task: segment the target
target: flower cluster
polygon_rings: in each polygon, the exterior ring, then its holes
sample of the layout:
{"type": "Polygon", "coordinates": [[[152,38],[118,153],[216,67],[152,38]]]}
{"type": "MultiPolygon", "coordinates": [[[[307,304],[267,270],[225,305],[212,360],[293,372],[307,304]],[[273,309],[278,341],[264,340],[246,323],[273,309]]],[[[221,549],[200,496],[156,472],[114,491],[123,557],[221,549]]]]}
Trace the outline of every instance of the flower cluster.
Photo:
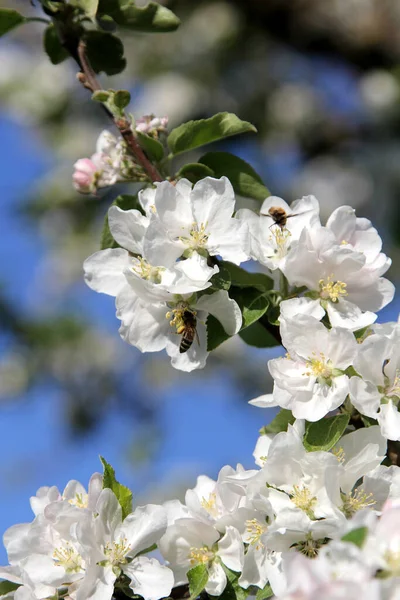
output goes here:
{"type": "MultiPolygon", "coordinates": [[[[100,135],[96,144],[96,152],[89,158],[81,158],[74,164],[73,183],[76,190],[83,194],[95,194],[98,189],[111,186],[119,182],[125,182],[131,180],[145,180],[140,166],[136,164],[131,155],[127,150],[126,145],[122,138],[117,138],[106,129],[100,135]]],[[[135,130],[157,139],[160,134],[167,131],[168,117],[156,117],[152,115],[146,115],[137,120],[135,130]]]]}
{"type": "Polygon", "coordinates": [[[133,209],[124,211],[114,205],[108,212],[108,221],[111,233],[120,247],[101,250],[87,259],[84,265],[86,283],[93,289],[116,297],[117,316],[121,321],[120,333],[122,338],[145,353],[166,349],[174,367],[187,371],[204,367],[207,356],[206,320],[209,314],[215,316],[229,335],[237,333],[242,323],[241,312],[236,302],[228,296],[227,290],[213,290],[211,278],[219,272],[218,266],[214,264],[213,257],[220,256],[237,264],[248,258],[245,249],[247,228],[232,216],[236,202],[233,189],[228,179],[224,177],[220,179],[206,178],[193,187],[189,181],[182,179],[175,185],[166,181],[140,192],[138,197],[141,210],[133,209]]]}
{"type": "Polygon", "coordinates": [[[304,446],[305,422],[299,419],[285,431],[260,436],[254,452],[257,467],[252,470],[223,466],[216,481],[201,475],[194,489],[187,490],[184,503],[172,499],[162,506],[152,505],[137,507],[124,518],[117,496],[108,488],[103,489],[103,477],[99,474],[92,475],[88,492],[76,481],[70,481],[62,494],[54,487],[40,489],[30,503],[36,518],[30,523],[13,526],[3,535],[10,565],[0,568],[0,576],[17,585],[7,598],[18,600],[42,600],[55,597],[73,600],[111,600],[115,590],[129,590],[147,600],[157,600],[169,595],[173,586],[185,585],[200,567],[203,590],[212,596],[222,595],[228,583],[248,592],[270,586],[274,595],[280,599],[353,598],[355,588],[374,592],[373,598],[394,598],[399,592],[400,520],[399,467],[380,465],[386,450],[386,442],[377,425],[347,433],[328,451],[308,452],[304,446]]]}

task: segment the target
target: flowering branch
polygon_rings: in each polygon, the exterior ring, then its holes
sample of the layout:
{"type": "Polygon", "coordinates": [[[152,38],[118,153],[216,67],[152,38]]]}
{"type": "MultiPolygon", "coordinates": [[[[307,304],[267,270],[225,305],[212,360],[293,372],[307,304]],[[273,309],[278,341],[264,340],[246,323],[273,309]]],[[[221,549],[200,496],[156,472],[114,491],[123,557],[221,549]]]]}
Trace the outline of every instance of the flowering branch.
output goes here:
{"type": "MultiPolygon", "coordinates": [[[[143,168],[148,175],[152,182],[162,182],[163,178],[155,167],[145,154],[139,144],[131,128],[130,122],[125,116],[121,118],[117,118],[108,111],[107,112],[120,132],[126,143],[131,153],[135,159],[143,168]]],[[[78,44],[78,51],[79,63],[82,70],[82,76],[79,78],[82,84],[93,92],[103,90],[97,79],[94,71],[87,56],[86,49],[86,43],[81,39],[78,44]]]]}

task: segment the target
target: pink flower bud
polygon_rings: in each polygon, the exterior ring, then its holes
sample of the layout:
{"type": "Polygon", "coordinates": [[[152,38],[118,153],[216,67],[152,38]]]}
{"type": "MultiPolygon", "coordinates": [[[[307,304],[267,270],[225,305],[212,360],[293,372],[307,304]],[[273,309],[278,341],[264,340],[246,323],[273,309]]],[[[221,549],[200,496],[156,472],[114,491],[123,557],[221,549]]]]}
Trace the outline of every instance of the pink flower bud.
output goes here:
{"type": "Polygon", "coordinates": [[[73,182],[75,188],[78,192],[86,194],[90,193],[94,193],[96,191],[96,187],[97,167],[91,159],[87,158],[83,158],[78,160],[74,165],[73,182]]]}
{"type": "Polygon", "coordinates": [[[168,117],[156,117],[153,115],[145,115],[136,121],[136,131],[138,131],[150,135],[156,133],[163,132],[166,130],[168,123],[168,117]]]}

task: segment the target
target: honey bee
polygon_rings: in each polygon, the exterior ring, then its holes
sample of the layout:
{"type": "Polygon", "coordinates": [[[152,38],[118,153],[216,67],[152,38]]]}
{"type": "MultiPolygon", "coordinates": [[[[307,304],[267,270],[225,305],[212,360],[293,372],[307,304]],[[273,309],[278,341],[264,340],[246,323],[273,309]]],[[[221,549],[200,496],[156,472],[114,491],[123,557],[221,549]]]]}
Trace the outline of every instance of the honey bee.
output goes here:
{"type": "Polygon", "coordinates": [[[286,227],[287,219],[298,215],[300,213],[292,214],[287,214],[283,207],[273,207],[268,210],[268,214],[264,214],[263,216],[268,216],[272,218],[273,222],[271,226],[275,225],[279,226],[282,231],[286,227]]]}
{"type": "Polygon", "coordinates": [[[187,309],[184,309],[181,319],[183,320],[180,326],[177,330],[177,333],[182,335],[182,336],[179,348],[179,353],[184,353],[188,351],[192,345],[195,338],[196,338],[198,344],[200,343],[196,327],[197,325],[197,320],[195,314],[191,311],[187,309]]]}

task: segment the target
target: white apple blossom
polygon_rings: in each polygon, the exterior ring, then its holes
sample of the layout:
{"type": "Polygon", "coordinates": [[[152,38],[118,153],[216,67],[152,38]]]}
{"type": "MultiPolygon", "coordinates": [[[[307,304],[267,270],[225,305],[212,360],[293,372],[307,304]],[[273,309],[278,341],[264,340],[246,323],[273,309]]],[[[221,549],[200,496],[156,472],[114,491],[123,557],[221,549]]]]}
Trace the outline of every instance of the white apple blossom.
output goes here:
{"type": "Polygon", "coordinates": [[[166,181],[157,184],[154,200],[154,212],[145,236],[144,250],[150,263],[167,267],[171,267],[178,258],[197,252],[205,256],[220,256],[225,260],[238,264],[249,259],[247,226],[232,217],[235,207],[235,195],[231,184],[225,176],[218,179],[207,177],[193,185],[186,179],[181,179],[175,186],[166,181]]]}
{"type": "Polygon", "coordinates": [[[272,196],[263,201],[259,215],[248,209],[240,209],[235,216],[242,222],[246,223],[249,229],[250,249],[251,258],[273,271],[282,267],[294,241],[300,237],[300,233],[305,227],[309,228],[319,224],[319,205],[317,199],[313,196],[306,196],[294,202],[289,206],[282,198],[272,196]],[[279,209],[287,220],[282,226],[275,222],[269,211],[274,214],[275,209],[279,209]]]}
{"type": "Polygon", "coordinates": [[[136,509],[123,520],[121,507],[114,493],[109,489],[104,489],[101,493],[96,508],[97,514],[80,526],[79,534],[88,554],[86,576],[76,595],[76,600],[112,600],[114,584],[118,576],[123,572],[130,580],[130,586],[133,592],[142,596],[146,600],[156,600],[169,595],[174,581],[172,571],[155,559],[143,556],[139,554],[159,541],[167,526],[167,517],[164,509],[160,506],[150,504],[136,509]]]}
{"type": "Polygon", "coordinates": [[[390,440],[400,440],[400,414],[397,409],[400,399],[400,327],[396,326],[389,335],[375,334],[368,336],[359,346],[357,355],[354,361],[354,367],[359,375],[351,378],[349,391],[352,404],[360,413],[378,420],[383,435],[390,440]]]}
{"type": "Polygon", "coordinates": [[[158,136],[159,133],[164,133],[167,131],[168,123],[168,117],[157,117],[152,114],[150,115],[145,115],[136,120],[135,126],[135,130],[139,132],[144,133],[151,136],[152,135],[158,136]]]}
{"type": "Polygon", "coordinates": [[[294,245],[281,268],[290,285],[308,287],[310,297],[309,302],[318,300],[328,315],[332,326],[340,326],[354,331],[372,324],[376,318],[375,312],[387,305],[393,299],[394,287],[392,283],[381,276],[390,267],[390,261],[386,258],[367,263],[366,255],[351,248],[348,244],[339,245],[333,232],[325,227],[315,227],[311,229],[303,229],[299,239],[294,245]]]}
{"type": "Polygon", "coordinates": [[[288,320],[282,330],[282,342],[287,351],[286,356],[268,361],[268,368],[274,379],[274,388],[272,394],[265,395],[250,401],[251,404],[262,407],[279,406],[291,410],[296,418],[317,421],[343,403],[349,391],[349,378],[344,372],[352,364],[357,352],[357,344],[352,333],[345,329],[339,328],[328,329],[314,318],[303,314],[296,321],[288,320]]]}
{"type": "Polygon", "coordinates": [[[222,537],[216,528],[204,521],[193,518],[179,518],[169,527],[159,543],[159,549],[173,571],[176,585],[187,583],[187,572],[192,568],[198,565],[206,565],[208,572],[208,580],[205,588],[206,592],[212,595],[220,595],[226,587],[227,578],[221,562],[233,571],[242,571],[244,550],[242,540],[238,531],[233,526],[227,526],[225,533],[222,537]]]}

